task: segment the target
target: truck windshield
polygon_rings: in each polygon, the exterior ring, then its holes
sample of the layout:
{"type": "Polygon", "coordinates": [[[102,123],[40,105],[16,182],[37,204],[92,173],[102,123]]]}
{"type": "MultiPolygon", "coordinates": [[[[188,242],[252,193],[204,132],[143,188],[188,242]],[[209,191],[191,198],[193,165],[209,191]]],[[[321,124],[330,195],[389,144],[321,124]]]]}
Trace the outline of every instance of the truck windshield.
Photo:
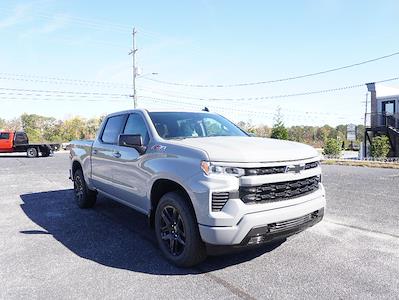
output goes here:
{"type": "Polygon", "coordinates": [[[248,136],[247,134],[231,122],[219,115],[210,113],[182,112],[153,112],[149,114],[151,119],[158,133],[162,138],[169,139],[189,138],[200,137],[223,136],[248,136]]]}

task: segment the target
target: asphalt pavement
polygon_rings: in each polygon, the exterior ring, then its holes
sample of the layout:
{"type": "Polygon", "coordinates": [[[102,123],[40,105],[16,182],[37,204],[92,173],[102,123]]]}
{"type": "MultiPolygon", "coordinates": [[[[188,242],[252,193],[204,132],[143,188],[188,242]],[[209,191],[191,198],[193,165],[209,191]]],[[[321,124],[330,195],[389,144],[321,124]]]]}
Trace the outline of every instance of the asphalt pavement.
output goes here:
{"type": "Polygon", "coordinates": [[[146,218],[133,210],[105,198],[100,198],[95,208],[88,210],[78,209],[73,201],[72,184],[68,179],[68,153],[56,153],[54,157],[30,159],[14,155],[0,155],[0,299],[130,299],[134,298],[153,299],[379,299],[399,299],[399,170],[338,166],[323,166],[323,181],[326,187],[328,206],[324,220],[315,226],[281,243],[242,253],[211,257],[197,267],[189,269],[178,268],[165,261],[157,247],[153,232],[147,227],[146,218]]]}

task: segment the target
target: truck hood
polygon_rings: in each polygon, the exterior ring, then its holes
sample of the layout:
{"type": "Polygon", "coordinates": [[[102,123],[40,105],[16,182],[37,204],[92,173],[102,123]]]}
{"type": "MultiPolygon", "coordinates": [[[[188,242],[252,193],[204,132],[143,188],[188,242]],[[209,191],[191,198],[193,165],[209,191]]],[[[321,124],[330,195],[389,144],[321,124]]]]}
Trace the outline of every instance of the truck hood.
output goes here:
{"type": "Polygon", "coordinates": [[[178,142],[187,146],[201,149],[207,153],[210,161],[225,162],[246,162],[250,163],[261,162],[273,162],[299,160],[317,157],[319,154],[313,147],[300,143],[275,139],[254,137],[219,137],[189,138],[178,141],[178,142]]]}

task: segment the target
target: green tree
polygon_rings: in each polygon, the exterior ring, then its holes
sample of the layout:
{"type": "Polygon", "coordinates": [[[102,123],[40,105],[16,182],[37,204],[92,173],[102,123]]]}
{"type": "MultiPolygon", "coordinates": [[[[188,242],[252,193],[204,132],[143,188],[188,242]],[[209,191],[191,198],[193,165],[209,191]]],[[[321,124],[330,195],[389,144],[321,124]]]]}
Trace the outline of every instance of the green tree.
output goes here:
{"type": "Polygon", "coordinates": [[[74,117],[74,118],[64,121],[61,127],[61,136],[63,141],[68,141],[85,138],[85,120],[79,117],[74,117]]]}
{"type": "Polygon", "coordinates": [[[61,134],[61,130],[62,122],[59,120],[54,119],[56,118],[48,118],[45,122],[43,128],[43,132],[42,136],[45,141],[54,142],[62,142],[61,134]]]}
{"type": "Polygon", "coordinates": [[[300,126],[290,126],[292,127],[288,128],[288,134],[289,140],[290,140],[303,143],[307,141],[305,141],[304,127],[300,126]]]}
{"type": "Polygon", "coordinates": [[[0,130],[3,129],[5,129],[7,124],[7,121],[4,119],[0,118],[0,130]]]}
{"type": "Polygon", "coordinates": [[[341,125],[343,124],[339,125],[335,128],[337,136],[337,138],[338,138],[342,141],[346,141],[347,131],[347,125],[341,125]]]}
{"type": "Polygon", "coordinates": [[[323,154],[327,155],[331,155],[336,156],[340,155],[341,151],[341,143],[338,139],[328,138],[325,143],[324,147],[323,154]]]}
{"type": "Polygon", "coordinates": [[[334,135],[333,130],[335,129],[328,125],[324,125],[324,126],[317,129],[317,138],[318,140],[323,142],[326,143],[327,139],[330,138],[336,138],[336,136],[334,137],[334,135]]]}
{"type": "Polygon", "coordinates": [[[380,158],[386,158],[390,150],[390,146],[389,139],[387,136],[377,136],[373,138],[371,147],[370,148],[371,156],[373,157],[380,158]]]}
{"type": "Polygon", "coordinates": [[[21,121],[23,130],[28,134],[30,142],[41,142],[45,140],[45,138],[43,135],[45,131],[45,129],[47,125],[45,124],[55,121],[55,119],[53,118],[46,117],[35,114],[28,114],[24,113],[21,117],[21,121]]]}
{"type": "Polygon", "coordinates": [[[84,133],[85,139],[94,139],[97,131],[98,130],[102,120],[99,118],[92,118],[86,121],[84,133]]]}
{"type": "Polygon", "coordinates": [[[364,140],[365,133],[365,129],[364,125],[357,125],[356,135],[356,139],[359,144],[363,142],[364,140]]]}
{"type": "Polygon", "coordinates": [[[288,131],[285,127],[283,120],[283,117],[281,113],[281,109],[279,108],[275,116],[274,124],[272,128],[271,134],[271,138],[286,140],[288,140],[288,131]]]}

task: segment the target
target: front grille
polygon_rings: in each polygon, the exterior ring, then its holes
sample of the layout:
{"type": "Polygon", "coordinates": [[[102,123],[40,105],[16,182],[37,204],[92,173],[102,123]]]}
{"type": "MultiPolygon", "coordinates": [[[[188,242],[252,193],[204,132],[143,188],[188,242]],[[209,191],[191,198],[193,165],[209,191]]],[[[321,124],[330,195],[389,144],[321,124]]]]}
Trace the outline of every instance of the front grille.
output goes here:
{"type": "Polygon", "coordinates": [[[319,188],[319,183],[320,181],[319,176],[315,176],[307,178],[298,180],[284,182],[272,183],[265,184],[258,186],[241,186],[239,189],[239,196],[242,201],[247,204],[252,203],[260,203],[273,202],[291,199],[306,195],[311,193],[315,191],[319,188]]]}
{"type": "MultiPolygon", "coordinates": [[[[260,175],[265,175],[276,174],[285,173],[286,171],[286,167],[288,166],[279,166],[275,167],[271,167],[251,168],[246,168],[245,171],[245,175],[247,176],[260,175]]],[[[304,167],[305,170],[307,170],[318,167],[320,162],[316,161],[314,162],[306,163],[304,167]]]]}
{"type": "Polygon", "coordinates": [[[305,166],[305,170],[312,169],[310,168],[315,168],[319,166],[319,162],[317,160],[316,162],[306,163],[305,166]]]}
{"type": "Polygon", "coordinates": [[[229,192],[215,192],[213,193],[212,194],[212,211],[221,211],[224,206],[229,199],[229,192]]]}

